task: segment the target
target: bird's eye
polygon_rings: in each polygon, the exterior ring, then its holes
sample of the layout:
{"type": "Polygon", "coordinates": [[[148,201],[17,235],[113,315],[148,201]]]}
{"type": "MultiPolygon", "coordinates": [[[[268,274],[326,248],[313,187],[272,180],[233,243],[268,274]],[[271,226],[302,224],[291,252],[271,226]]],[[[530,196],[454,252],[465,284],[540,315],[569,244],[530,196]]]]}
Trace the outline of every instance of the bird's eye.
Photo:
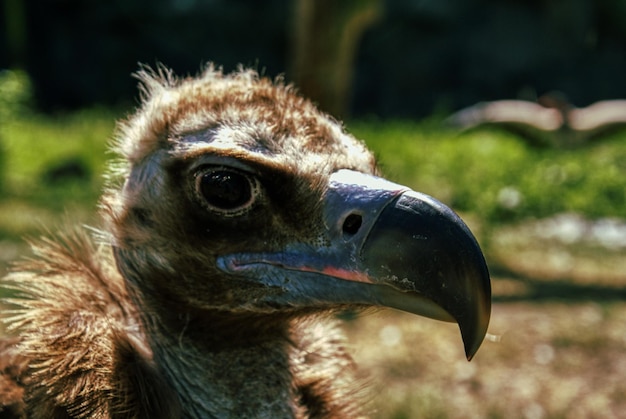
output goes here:
{"type": "Polygon", "coordinates": [[[217,212],[223,215],[232,216],[240,215],[247,211],[253,204],[258,194],[259,189],[257,179],[248,174],[231,168],[219,166],[203,170],[196,175],[196,194],[210,210],[217,212]]]}

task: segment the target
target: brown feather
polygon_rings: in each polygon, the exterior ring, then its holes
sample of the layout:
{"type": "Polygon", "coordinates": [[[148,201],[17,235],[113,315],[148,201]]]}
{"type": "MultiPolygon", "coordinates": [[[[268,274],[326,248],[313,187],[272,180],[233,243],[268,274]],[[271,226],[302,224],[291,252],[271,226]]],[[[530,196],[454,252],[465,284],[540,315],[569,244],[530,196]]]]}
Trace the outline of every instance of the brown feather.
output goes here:
{"type": "MultiPolygon", "coordinates": [[[[168,414],[171,410],[161,410],[163,403],[177,400],[159,376],[151,362],[151,353],[147,345],[133,305],[130,301],[121,278],[114,268],[109,248],[105,246],[96,248],[84,233],[76,232],[53,240],[47,239],[33,245],[36,258],[19,264],[4,281],[20,295],[8,301],[19,306],[8,319],[10,331],[20,335],[21,339],[12,341],[11,353],[18,354],[22,366],[20,378],[29,417],[35,418],[160,417],[176,417],[168,414]],[[165,416],[141,413],[165,412],[165,416]]],[[[169,408],[176,412],[176,402],[169,408]]]]}
{"type": "Polygon", "coordinates": [[[360,417],[360,388],[337,326],[315,310],[280,310],[255,303],[270,290],[219,276],[214,256],[245,244],[252,251],[281,246],[295,238],[315,245],[321,217],[320,197],[331,173],[341,168],[376,173],[375,159],[363,144],[344,132],[341,126],[279,80],[267,80],[246,69],[227,76],[211,65],[198,78],[178,79],[164,67],[139,71],[143,103],[136,113],[120,125],[115,148],[123,159],[111,165],[108,190],[100,203],[106,228],[97,235],[99,245],[82,230],[32,243],[35,258],[18,264],[3,282],[18,294],[8,302],[18,307],[5,319],[9,332],[20,338],[6,341],[1,351],[0,400],[3,411],[29,418],[161,418],[220,416],[227,412],[233,417],[284,417],[307,418],[360,417]],[[265,202],[267,210],[234,224],[228,219],[209,224],[201,208],[195,206],[187,179],[188,166],[208,152],[200,147],[210,137],[213,154],[225,159],[245,161],[264,173],[269,185],[265,202]]]}

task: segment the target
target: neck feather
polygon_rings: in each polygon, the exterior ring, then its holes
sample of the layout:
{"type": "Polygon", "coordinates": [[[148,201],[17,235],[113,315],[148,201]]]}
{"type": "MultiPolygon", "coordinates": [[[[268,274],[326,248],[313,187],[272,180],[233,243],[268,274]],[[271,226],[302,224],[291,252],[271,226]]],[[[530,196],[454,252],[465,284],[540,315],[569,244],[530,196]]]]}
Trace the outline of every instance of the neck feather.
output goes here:
{"type": "Polygon", "coordinates": [[[297,417],[294,403],[292,367],[290,363],[290,354],[294,351],[288,337],[289,321],[274,318],[265,320],[272,327],[259,327],[259,322],[243,318],[238,321],[225,322],[221,316],[208,316],[200,320],[195,318],[187,319],[176,330],[152,320],[151,324],[155,330],[148,330],[155,361],[179,396],[186,417],[257,417],[290,418],[297,417]]]}

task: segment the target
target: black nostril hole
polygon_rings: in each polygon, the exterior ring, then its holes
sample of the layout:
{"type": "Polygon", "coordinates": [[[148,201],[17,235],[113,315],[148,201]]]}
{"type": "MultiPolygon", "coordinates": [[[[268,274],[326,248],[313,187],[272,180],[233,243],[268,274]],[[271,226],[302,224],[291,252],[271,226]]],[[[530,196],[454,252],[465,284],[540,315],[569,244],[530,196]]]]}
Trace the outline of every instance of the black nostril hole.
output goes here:
{"type": "Polygon", "coordinates": [[[362,216],[354,213],[347,216],[344,221],[343,226],[343,231],[345,234],[352,235],[356,234],[360,228],[362,224],[362,216]]]}

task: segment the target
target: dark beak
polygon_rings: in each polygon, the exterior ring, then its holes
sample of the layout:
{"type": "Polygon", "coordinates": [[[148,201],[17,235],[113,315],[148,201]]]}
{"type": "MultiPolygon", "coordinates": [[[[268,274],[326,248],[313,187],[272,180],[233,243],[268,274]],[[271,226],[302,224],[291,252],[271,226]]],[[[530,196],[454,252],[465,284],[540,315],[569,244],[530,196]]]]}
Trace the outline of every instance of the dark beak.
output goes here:
{"type": "Polygon", "coordinates": [[[479,245],[467,226],[453,211],[432,197],[409,190],[403,186],[350,171],[344,170],[333,175],[326,203],[327,207],[326,217],[329,223],[342,220],[342,240],[354,243],[353,257],[357,258],[355,270],[365,274],[373,283],[387,285],[375,292],[383,305],[446,321],[455,321],[459,324],[468,360],[476,353],[485,336],[490,318],[491,302],[491,292],[489,272],[479,245]],[[356,230],[354,223],[362,225],[356,230]]]}
{"type": "Polygon", "coordinates": [[[268,302],[298,306],[306,305],[321,306],[336,304],[362,304],[386,306],[437,319],[458,323],[468,360],[473,357],[485,337],[490,317],[491,305],[491,291],[489,273],[478,243],[466,225],[452,210],[433,198],[380,178],[348,170],[341,170],[332,175],[328,190],[324,198],[324,212],[325,232],[321,242],[326,244],[314,247],[297,243],[278,253],[228,255],[219,259],[218,264],[223,270],[283,289],[284,293],[268,297],[268,302]]]}

